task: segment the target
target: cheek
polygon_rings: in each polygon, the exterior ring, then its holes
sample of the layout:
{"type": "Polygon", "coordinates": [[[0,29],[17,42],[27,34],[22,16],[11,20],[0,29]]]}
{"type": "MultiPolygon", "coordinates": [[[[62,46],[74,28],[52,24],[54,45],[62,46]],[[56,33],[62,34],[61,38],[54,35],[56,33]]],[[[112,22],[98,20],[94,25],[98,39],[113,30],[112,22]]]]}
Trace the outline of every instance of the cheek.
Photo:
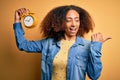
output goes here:
{"type": "Polygon", "coordinates": [[[80,27],[80,23],[78,23],[77,25],[78,29],[80,27]]]}
{"type": "Polygon", "coordinates": [[[71,27],[71,24],[70,23],[66,23],[65,28],[67,28],[71,27]]]}

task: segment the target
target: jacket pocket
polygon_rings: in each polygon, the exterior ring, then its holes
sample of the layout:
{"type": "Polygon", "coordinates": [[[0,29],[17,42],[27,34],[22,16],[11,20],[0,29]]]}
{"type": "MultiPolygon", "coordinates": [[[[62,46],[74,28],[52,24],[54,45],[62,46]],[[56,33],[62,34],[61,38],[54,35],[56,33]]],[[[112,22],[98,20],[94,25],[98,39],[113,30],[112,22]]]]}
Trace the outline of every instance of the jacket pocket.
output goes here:
{"type": "Polygon", "coordinates": [[[75,65],[77,65],[80,69],[85,70],[86,70],[87,65],[88,61],[88,57],[87,56],[77,55],[75,57],[75,65]]]}

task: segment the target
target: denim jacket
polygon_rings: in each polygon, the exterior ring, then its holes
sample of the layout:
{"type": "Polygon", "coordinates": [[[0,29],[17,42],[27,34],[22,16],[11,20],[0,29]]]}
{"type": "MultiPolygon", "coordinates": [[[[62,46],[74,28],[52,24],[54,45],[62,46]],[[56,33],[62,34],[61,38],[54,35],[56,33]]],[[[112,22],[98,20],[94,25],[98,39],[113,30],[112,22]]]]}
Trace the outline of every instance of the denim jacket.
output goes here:
{"type": "MultiPolygon", "coordinates": [[[[101,59],[101,52],[102,43],[100,42],[92,42],[84,39],[78,36],[77,35],[75,43],[70,47],[68,56],[66,76],[66,80],[85,80],[86,74],[87,73],[90,79],[95,80],[97,80],[99,77],[101,73],[102,68],[101,59]]],[[[35,41],[29,41],[24,38],[24,32],[22,28],[21,23],[15,23],[14,25],[14,29],[15,35],[17,46],[20,49],[18,50],[23,50],[27,52],[38,52],[42,54],[42,63],[41,68],[42,76],[41,74],[42,79],[40,80],[51,80],[52,74],[52,64],[55,56],[58,52],[60,49],[60,41],[56,42],[53,38],[46,38],[41,40],[35,41]]]]}

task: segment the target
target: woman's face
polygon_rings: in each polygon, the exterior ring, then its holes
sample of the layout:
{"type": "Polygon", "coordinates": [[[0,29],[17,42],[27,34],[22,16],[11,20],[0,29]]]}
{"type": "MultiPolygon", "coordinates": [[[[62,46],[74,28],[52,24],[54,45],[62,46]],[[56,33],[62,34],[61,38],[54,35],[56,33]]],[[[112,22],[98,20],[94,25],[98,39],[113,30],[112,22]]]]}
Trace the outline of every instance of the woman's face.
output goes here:
{"type": "Polygon", "coordinates": [[[69,37],[75,37],[79,29],[80,24],[80,20],[79,17],[80,17],[78,13],[79,12],[77,12],[74,10],[69,10],[67,14],[66,15],[66,20],[65,25],[66,23],[65,30],[65,35],[69,37]]]}

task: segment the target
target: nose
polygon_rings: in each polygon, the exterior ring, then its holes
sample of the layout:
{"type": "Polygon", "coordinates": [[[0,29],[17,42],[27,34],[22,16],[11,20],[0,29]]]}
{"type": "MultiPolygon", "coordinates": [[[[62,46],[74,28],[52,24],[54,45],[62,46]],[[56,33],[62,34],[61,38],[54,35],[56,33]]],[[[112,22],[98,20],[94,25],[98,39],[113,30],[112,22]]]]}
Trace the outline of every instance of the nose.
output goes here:
{"type": "Polygon", "coordinates": [[[76,23],[73,19],[72,21],[72,25],[73,27],[77,24],[76,23]]]}

